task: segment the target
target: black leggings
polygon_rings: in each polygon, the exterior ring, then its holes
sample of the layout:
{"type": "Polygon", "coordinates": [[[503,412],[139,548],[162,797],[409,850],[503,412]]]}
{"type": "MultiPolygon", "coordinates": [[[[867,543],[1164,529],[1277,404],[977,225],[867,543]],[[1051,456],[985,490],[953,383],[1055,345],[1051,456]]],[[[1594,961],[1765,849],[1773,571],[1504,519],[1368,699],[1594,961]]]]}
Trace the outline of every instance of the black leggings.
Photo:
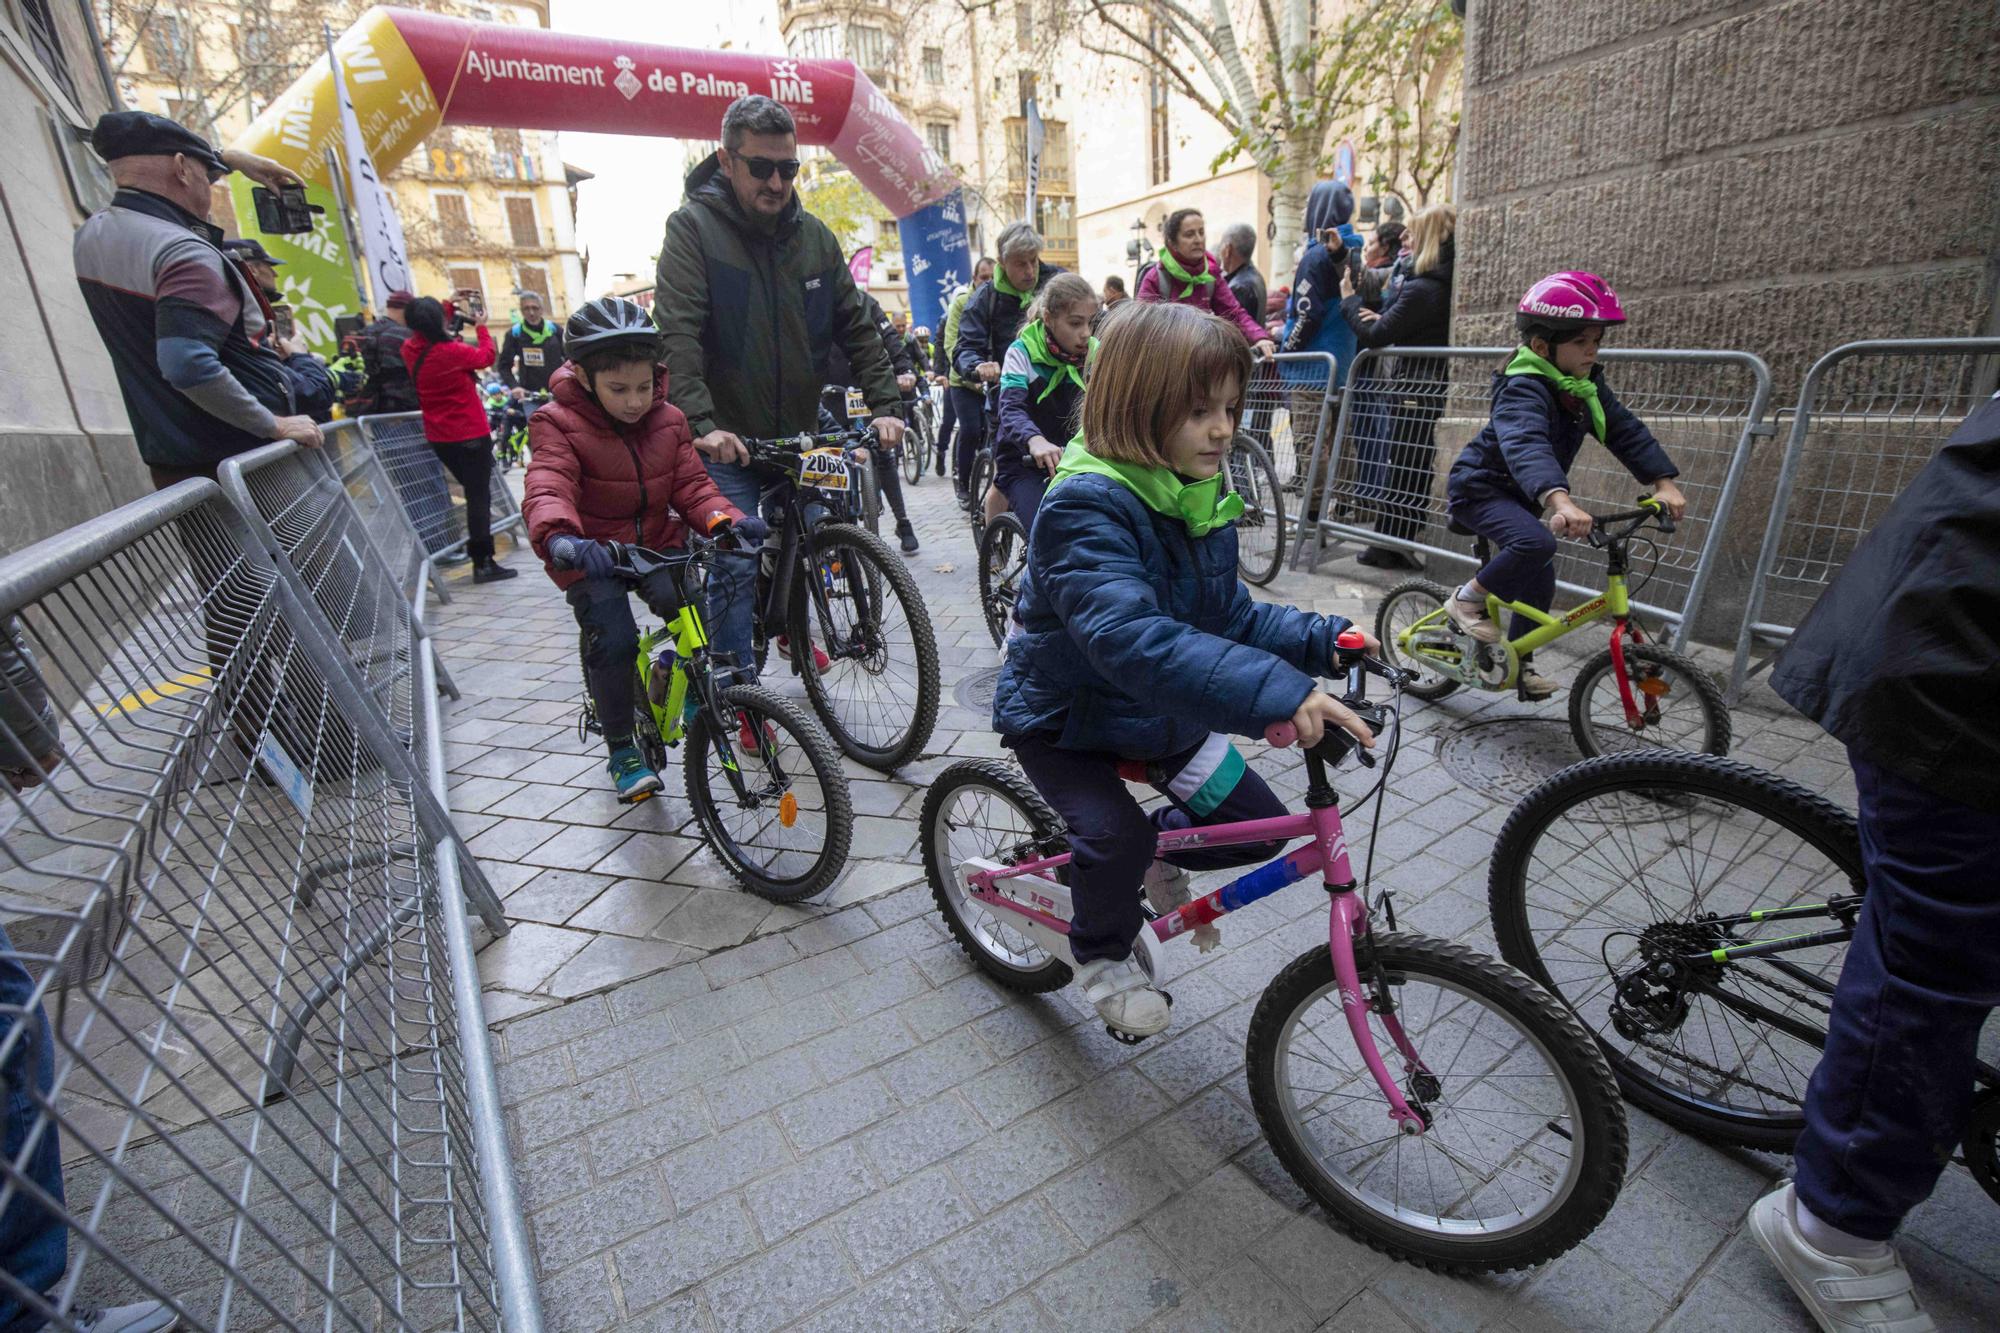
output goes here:
{"type": "MultiPolygon", "coordinates": [[[[621,579],[583,579],[569,586],[565,594],[582,632],[582,663],[587,686],[608,748],[613,749],[631,743],[635,704],[634,694],[638,633],[629,598],[635,587],[621,579]]],[[[680,609],[669,570],[656,570],[636,589],[651,611],[669,621],[680,609]]]]}
{"type": "Polygon", "coordinates": [[[442,464],[460,484],[464,493],[468,539],[467,553],[476,564],[490,561],[494,551],[491,530],[491,480],[494,464],[492,441],[488,436],[461,442],[431,444],[442,464]]]}

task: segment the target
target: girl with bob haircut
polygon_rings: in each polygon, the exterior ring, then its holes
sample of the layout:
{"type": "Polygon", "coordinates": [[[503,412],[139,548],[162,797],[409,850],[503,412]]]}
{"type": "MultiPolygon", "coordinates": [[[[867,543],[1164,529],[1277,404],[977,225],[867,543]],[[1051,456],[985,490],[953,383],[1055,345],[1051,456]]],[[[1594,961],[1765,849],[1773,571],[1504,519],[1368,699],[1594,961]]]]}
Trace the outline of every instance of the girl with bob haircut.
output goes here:
{"type": "MultiPolygon", "coordinates": [[[[1091,355],[1098,341],[1090,332],[1099,308],[1096,290],[1081,276],[1064,272],[1049,280],[1037,296],[1021,331],[1009,348],[1002,366],[995,446],[995,491],[1001,509],[1011,509],[1031,531],[1042,496],[1061,459],[1064,446],[1075,431],[1091,355]]],[[[996,514],[993,493],[987,497],[989,523],[996,514]]]]}
{"type": "Polygon", "coordinates": [[[1349,621],[1253,601],[1236,578],[1238,496],[1222,492],[1222,468],[1251,366],[1251,350],[1232,324],[1186,305],[1125,303],[1107,319],[1083,410],[1083,433],[1069,444],[1040,507],[995,702],[994,727],[1035,786],[1071,829],[1072,944],[1085,992],[1109,1027],[1146,1037],[1167,1027],[1169,1006],[1132,957],[1132,944],[1142,926],[1141,893],[1161,912],[1188,902],[1186,871],[1243,866],[1279,854],[1279,845],[1192,850],[1155,863],[1154,844],[1160,831],[1279,816],[1285,808],[1227,738],[1289,719],[1310,745],[1332,724],[1373,745],[1367,726],[1315,684],[1317,675],[1334,670],[1336,638],[1349,621]],[[1118,771],[1123,761],[1146,761],[1149,780],[1169,801],[1150,816],[1134,801],[1118,771]]]}

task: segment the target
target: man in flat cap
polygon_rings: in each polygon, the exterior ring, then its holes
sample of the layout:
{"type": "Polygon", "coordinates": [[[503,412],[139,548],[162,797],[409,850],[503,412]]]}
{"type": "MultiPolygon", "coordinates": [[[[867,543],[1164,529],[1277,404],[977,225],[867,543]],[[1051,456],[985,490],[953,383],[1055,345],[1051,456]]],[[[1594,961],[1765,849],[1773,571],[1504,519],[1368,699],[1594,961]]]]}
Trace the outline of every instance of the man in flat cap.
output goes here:
{"type": "Polygon", "coordinates": [[[235,169],[272,188],[295,180],[283,167],[253,154],[220,151],[176,122],[148,113],[122,110],[100,117],[91,140],[119,188],[109,207],[88,219],[75,236],[74,263],[85,300],[112,360],[142,458],[158,488],[197,476],[213,478],[222,460],[276,439],[293,439],[310,448],[321,444],[319,428],[301,409],[283,356],[260,344],[268,319],[252,280],[222,253],[222,232],[208,222],[211,186],[235,169]]]}

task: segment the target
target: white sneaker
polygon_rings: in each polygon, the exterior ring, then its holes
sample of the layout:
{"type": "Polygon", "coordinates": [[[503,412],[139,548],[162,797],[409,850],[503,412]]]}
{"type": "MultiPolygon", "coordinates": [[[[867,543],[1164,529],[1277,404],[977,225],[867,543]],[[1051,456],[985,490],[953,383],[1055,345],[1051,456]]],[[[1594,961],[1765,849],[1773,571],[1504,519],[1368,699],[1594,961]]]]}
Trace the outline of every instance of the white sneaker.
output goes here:
{"type": "Polygon", "coordinates": [[[1170,1022],[1170,1007],[1166,995],[1154,987],[1134,956],[1121,961],[1097,960],[1081,965],[1076,974],[1085,994],[1106,1024],[1117,1031],[1136,1038],[1150,1037],[1164,1030],[1170,1022]]]}
{"type": "Polygon", "coordinates": [[[1544,700],[1551,697],[1561,689],[1560,682],[1542,675],[1526,663],[1520,669],[1519,684],[1521,693],[1530,700],[1544,700]]]}
{"type": "Polygon", "coordinates": [[[1755,1239],[1825,1333],[1935,1333],[1936,1325],[1918,1306],[1909,1274],[1892,1248],[1879,1258],[1850,1258],[1826,1254],[1811,1245],[1802,1234],[1795,1215],[1796,1198],[1792,1184],[1787,1182],[1752,1205],[1747,1226],[1755,1239]]]}
{"type": "Polygon", "coordinates": [[[1477,642],[1488,644],[1499,643],[1501,636],[1500,626],[1487,613],[1485,603],[1468,601],[1454,594],[1446,602],[1446,615],[1453,625],[1477,642]]]}
{"type": "Polygon", "coordinates": [[[148,1301],[111,1308],[73,1307],[68,1316],[83,1333],[164,1333],[179,1328],[179,1315],[162,1301],[148,1301]]]}

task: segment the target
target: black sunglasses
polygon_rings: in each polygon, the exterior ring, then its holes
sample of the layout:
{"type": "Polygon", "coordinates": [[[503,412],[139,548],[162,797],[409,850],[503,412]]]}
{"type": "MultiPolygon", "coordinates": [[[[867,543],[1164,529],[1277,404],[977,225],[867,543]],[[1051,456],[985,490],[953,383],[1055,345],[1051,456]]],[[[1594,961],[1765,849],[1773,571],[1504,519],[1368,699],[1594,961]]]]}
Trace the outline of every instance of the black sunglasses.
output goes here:
{"type": "Polygon", "coordinates": [[[792,181],[798,174],[801,168],[801,161],[795,158],[777,160],[761,157],[748,157],[737,155],[737,160],[743,163],[755,179],[761,181],[768,180],[775,170],[784,181],[792,181]]]}

